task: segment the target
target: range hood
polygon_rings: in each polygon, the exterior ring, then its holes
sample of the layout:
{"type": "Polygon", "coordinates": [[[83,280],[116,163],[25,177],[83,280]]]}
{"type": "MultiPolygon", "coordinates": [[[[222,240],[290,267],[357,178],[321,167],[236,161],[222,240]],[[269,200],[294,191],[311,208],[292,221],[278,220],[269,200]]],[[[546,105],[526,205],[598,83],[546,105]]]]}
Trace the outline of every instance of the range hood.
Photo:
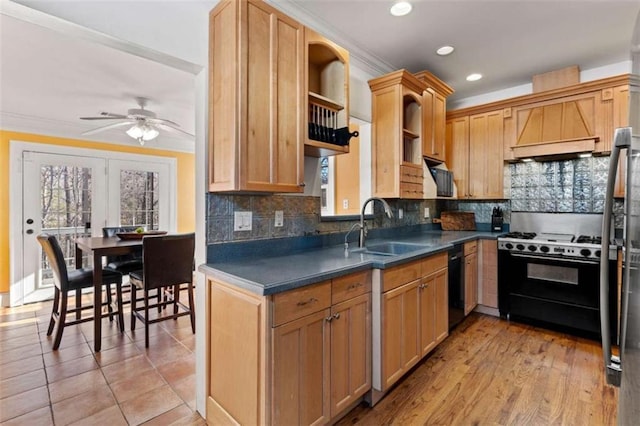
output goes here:
{"type": "Polygon", "coordinates": [[[524,109],[517,111],[518,131],[516,145],[512,147],[515,158],[531,158],[568,157],[583,153],[593,152],[599,137],[594,134],[594,109],[593,98],[570,100],[524,109]]]}

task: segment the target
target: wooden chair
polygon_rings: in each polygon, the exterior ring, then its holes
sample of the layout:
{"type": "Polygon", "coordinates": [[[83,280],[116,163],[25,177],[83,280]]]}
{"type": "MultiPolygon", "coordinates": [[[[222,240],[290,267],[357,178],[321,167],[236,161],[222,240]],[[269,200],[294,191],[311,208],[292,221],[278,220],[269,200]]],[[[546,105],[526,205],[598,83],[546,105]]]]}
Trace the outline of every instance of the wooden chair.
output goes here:
{"type": "Polygon", "coordinates": [[[195,233],[174,235],[152,236],[143,237],[143,270],[130,273],[130,278],[132,291],[131,300],[131,330],[135,330],[136,318],[145,324],[145,347],[149,347],[149,335],[148,328],[149,324],[170,319],[176,319],[181,316],[189,315],[193,332],[195,333],[195,316],[193,288],[193,268],[195,245],[195,233]],[[160,308],[173,305],[173,314],[159,313],[153,320],[149,316],[149,310],[153,308],[160,308]],[[187,285],[188,297],[188,307],[180,301],[180,290],[183,285],[187,285]],[[150,295],[151,291],[163,291],[165,298],[160,299],[159,295],[150,295]],[[139,299],[136,294],[137,290],[143,290],[143,297],[139,299]],[[155,303],[150,304],[150,297],[156,298],[155,303]],[[136,303],[141,301],[145,304],[141,308],[136,303]]]}
{"type": "MultiPolygon", "coordinates": [[[[93,268],[84,268],[68,271],[64,256],[57,240],[54,235],[42,234],[36,237],[47,257],[54,276],[55,291],[51,317],[47,332],[47,337],[52,334],[55,325],[57,322],[57,329],[53,345],[54,351],[59,348],[64,329],[67,326],[94,320],[101,321],[102,317],[97,319],[90,317],[81,317],[81,311],[93,309],[93,305],[81,306],[81,289],[93,287],[93,268]],[[68,295],[69,291],[75,291],[76,307],[68,310],[68,295]],[[76,313],[75,320],[67,321],[67,314],[76,313]]],[[[112,283],[116,285],[116,311],[111,310],[118,318],[120,331],[124,332],[121,283],[122,285],[122,274],[112,271],[104,270],[102,275],[103,283],[109,287],[112,283]]]]}

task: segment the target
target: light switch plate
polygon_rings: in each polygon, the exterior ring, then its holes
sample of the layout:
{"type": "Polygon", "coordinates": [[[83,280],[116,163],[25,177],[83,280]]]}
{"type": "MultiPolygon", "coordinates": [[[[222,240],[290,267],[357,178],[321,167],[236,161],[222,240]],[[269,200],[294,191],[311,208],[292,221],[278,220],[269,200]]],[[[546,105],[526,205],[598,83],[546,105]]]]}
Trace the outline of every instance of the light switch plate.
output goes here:
{"type": "Polygon", "coordinates": [[[343,209],[345,209],[345,210],[349,208],[349,200],[347,199],[343,199],[343,209]]]}
{"type": "Polygon", "coordinates": [[[281,210],[276,210],[275,213],[274,226],[277,227],[282,227],[283,225],[283,211],[281,210]]]}
{"type": "Polygon", "coordinates": [[[424,210],[424,218],[427,219],[430,217],[430,211],[429,207],[425,207],[424,210]]]}
{"type": "Polygon", "coordinates": [[[234,211],[234,231],[252,231],[252,211],[234,211]]]}
{"type": "Polygon", "coordinates": [[[401,207],[398,211],[398,217],[399,219],[403,219],[404,213],[403,209],[401,207]]]}

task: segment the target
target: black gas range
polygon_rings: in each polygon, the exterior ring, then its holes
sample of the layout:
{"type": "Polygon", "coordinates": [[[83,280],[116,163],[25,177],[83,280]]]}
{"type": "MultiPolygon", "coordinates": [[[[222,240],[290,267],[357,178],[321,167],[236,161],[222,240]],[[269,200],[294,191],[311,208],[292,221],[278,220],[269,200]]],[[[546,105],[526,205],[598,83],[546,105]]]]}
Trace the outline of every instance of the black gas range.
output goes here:
{"type": "MultiPolygon", "coordinates": [[[[601,237],[596,235],[578,235],[559,233],[543,233],[514,231],[504,235],[498,239],[498,250],[507,250],[513,253],[530,254],[566,258],[599,260],[601,256],[601,237]]],[[[616,256],[615,250],[609,252],[609,257],[616,256]]]]}
{"type": "MultiPolygon", "coordinates": [[[[526,213],[513,212],[511,223],[511,232],[498,238],[498,286],[500,315],[509,319],[524,322],[598,338],[600,332],[599,297],[599,282],[601,250],[601,215],[526,213]]],[[[616,273],[617,252],[614,246],[608,253],[611,301],[617,300],[616,273]]],[[[610,310],[614,319],[618,311],[613,303],[610,310]]],[[[612,329],[612,333],[615,337],[618,333],[612,329]]]]}

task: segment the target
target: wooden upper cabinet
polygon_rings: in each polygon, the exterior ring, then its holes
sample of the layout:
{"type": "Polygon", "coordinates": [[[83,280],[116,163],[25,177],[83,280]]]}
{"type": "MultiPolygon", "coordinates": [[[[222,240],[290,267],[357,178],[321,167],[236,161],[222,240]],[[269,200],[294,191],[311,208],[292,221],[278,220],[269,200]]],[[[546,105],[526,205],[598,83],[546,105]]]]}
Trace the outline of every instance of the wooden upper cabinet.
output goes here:
{"type": "Polygon", "coordinates": [[[343,134],[348,131],[349,121],[349,55],[348,51],[309,28],[305,28],[305,62],[306,68],[305,85],[307,98],[305,119],[306,131],[304,149],[305,155],[318,157],[345,153],[349,153],[349,145],[337,145],[339,136],[335,136],[336,132],[343,134]]]}
{"type": "Polygon", "coordinates": [[[422,109],[423,93],[426,89],[424,83],[405,70],[400,70],[369,81],[372,94],[372,191],[374,196],[389,198],[422,199],[424,195],[423,184],[425,164],[422,157],[423,113],[422,109]]]}
{"type": "MultiPolygon", "coordinates": [[[[629,126],[629,86],[627,85],[612,88],[612,93],[613,129],[621,127],[625,127],[629,126]]],[[[626,177],[626,151],[622,151],[619,160],[617,177],[615,185],[614,194],[615,197],[625,197],[626,177]]],[[[613,131],[610,138],[613,139],[613,131]]]]}
{"type": "Polygon", "coordinates": [[[464,116],[447,121],[446,126],[446,151],[447,165],[449,170],[453,172],[453,177],[457,192],[457,198],[469,198],[469,116],[464,116]]]}
{"type": "Polygon", "coordinates": [[[469,116],[469,198],[496,199],[503,199],[503,136],[504,132],[503,125],[503,109],[491,112],[469,116]]]}
{"type": "Polygon", "coordinates": [[[303,192],[303,140],[306,127],[302,114],[307,109],[304,93],[304,29],[302,25],[262,1],[256,0],[229,1],[223,0],[210,12],[209,101],[209,190],[213,192],[242,191],[273,192],[303,192]]]}
{"type": "Polygon", "coordinates": [[[423,71],[415,74],[418,79],[426,84],[427,88],[423,93],[423,125],[422,148],[422,155],[430,160],[434,162],[443,162],[446,160],[445,153],[446,99],[454,90],[428,71],[423,71]]]}

